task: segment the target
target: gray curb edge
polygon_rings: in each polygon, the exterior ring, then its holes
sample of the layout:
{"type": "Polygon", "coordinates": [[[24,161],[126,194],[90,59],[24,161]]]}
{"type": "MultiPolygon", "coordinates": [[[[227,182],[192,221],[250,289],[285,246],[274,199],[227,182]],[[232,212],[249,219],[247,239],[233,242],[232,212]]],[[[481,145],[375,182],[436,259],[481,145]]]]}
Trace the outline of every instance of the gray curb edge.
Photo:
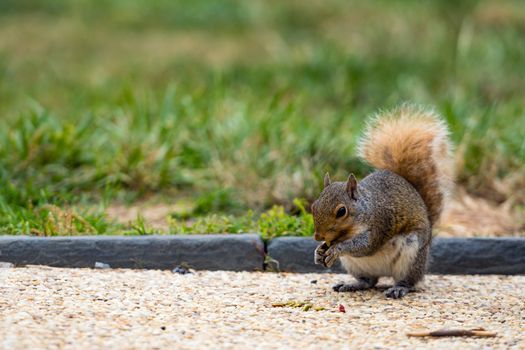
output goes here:
{"type": "MultiPolygon", "coordinates": [[[[0,262],[12,263],[18,266],[29,265],[46,265],[60,267],[94,267],[96,262],[107,264],[114,268],[172,269],[180,264],[199,270],[260,271],[265,270],[265,256],[269,256],[273,266],[284,272],[344,272],[339,264],[329,270],[313,264],[313,252],[318,243],[311,238],[299,237],[281,237],[269,241],[266,247],[260,236],[256,234],[223,234],[218,235],[91,236],[57,237],[0,236],[0,262]]],[[[525,238],[504,237],[506,238],[435,238],[431,248],[431,256],[428,271],[435,274],[501,274],[506,275],[525,274],[525,238]]]]}
{"type": "Polygon", "coordinates": [[[258,234],[225,235],[178,235],[168,236],[164,235],[144,236],[90,236],[68,237],[50,237],[46,238],[36,237],[8,236],[0,236],[0,261],[12,263],[16,265],[46,265],[58,267],[94,267],[96,262],[107,264],[114,268],[172,269],[182,264],[194,269],[245,271],[262,270],[265,252],[263,241],[258,234]]]}
{"type": "MultiPolygon", "coordinates": [[[[432,243],[428,268],[428,272],[435,274],[502,274],[506,275],[525,274],[525,238],[504,237],[506,238],[435,238],[432,243]]],[[[281,271],[298,272],[322,272],[326,270],[322,267],[313,263],[314,250],[318,243],[309,238],[293,237],[282,237],[272,240],[268,245],[267,250],[269,255],[278,261],[281,271]]],[[[333,267],[331,272],[343,272],[342,267],[338,264],[333,267]]]]}

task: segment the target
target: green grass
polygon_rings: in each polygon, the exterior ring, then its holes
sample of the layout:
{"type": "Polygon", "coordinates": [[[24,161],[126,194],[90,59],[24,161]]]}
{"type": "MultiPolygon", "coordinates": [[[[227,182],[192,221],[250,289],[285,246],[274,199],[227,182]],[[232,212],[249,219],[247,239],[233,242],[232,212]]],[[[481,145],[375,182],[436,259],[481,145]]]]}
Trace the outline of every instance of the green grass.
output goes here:
{"type": "Polygon", "coordinates": [[[249,211],[243,215],[238,216],[213,214],[197,218],[189,222],[184,220],[180,221],[175,218],[170,219],[168,232],[172,234],[207,233],[241,233],[254,232],[258,233],[266,240],[285,235],[292,236],[308,236],[312,235],[313,229],[313,220],[312,215],[307,212],[303,202],[299,200],[293,200],[298,211],[297,215],[291,215],[287,214],[282,206],[274,206],[270,209],[260,214],[256,214],[252,211],[249,211]]]}
{"type": "Polygon", "coordinates": [[[150,3],[136,0],[16,1],[0,1],[0,231],[11,234],[124,233],[146,234],[151,231],[144,219],[130,225],[117,224],[106,217],[105,207],[116,201],[132,203],[153,195],[169,202],[184,198],[194,203],[190,221],[175,217],[168,231],[174,233],[192,231],[268,230],[268,236],[299,231],[302,235],[309,226],[307,215],[295,216],[294,197],[310,202],[319,192],[323,173],[329,170],[333,178],[343,179],[351,171],[362,177],[371,169],[354,157],[356,140],[367,116],[381,108],[389,108],[407,100],[436,107],[449,122],[457,148],[458,182],[472,193],[501,202],[509,199],[516,207],[525,205],[525,9],[520,0],[492,1],[308,1],[157,1],[150,3]],[[276,215],[279,229],[266,228],[261,211],[276,215]]]}

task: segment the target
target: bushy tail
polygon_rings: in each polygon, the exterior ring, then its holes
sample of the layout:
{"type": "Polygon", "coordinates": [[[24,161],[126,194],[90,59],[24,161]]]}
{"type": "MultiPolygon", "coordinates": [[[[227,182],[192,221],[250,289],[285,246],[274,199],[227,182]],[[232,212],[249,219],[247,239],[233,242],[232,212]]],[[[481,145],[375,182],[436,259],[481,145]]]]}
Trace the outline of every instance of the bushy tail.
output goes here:
{"type": "Polygon", "coordinates": [[[359,153],[362,158],[375,168],[389,170],[401,176],[414,186],[425,202],[429,215],[430,222],[434,224],[439,218],[451,188],[453,179],[453,162],[451,154],[451,146],[448,136],[449,132],[446,123],[434,112],[411,105],[406,104],[391,111],[381,113],[371,120],[359,144],[359,153]]]}

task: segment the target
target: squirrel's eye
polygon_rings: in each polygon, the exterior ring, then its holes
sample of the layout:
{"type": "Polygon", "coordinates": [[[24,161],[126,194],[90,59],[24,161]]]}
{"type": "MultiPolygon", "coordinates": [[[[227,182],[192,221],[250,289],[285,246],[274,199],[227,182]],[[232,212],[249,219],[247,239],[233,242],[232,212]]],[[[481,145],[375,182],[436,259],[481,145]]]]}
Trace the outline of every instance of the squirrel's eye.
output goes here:
{"type": "Polygon", "coordinates": [[[336,217],[337,218],[343,217],[346,213],[346,209],[344,206],[342,207],[337,210],[336,217]]]}

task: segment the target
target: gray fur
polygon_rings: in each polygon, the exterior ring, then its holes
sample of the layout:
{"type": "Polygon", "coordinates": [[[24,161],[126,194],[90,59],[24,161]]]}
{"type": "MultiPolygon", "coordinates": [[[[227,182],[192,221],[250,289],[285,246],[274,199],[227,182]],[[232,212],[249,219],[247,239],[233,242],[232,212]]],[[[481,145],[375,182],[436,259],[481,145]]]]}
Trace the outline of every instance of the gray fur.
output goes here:
{"type": "Polygon", "coordinates": [[[414,286],[423,279],[431,238],[431,225],[426,207],[421,197],[414,187],[400,176],[387,170],[379,170],[371,174],[357,184],[357,190],[354,198],[348,190],[348,182],[332,182],[325,188],[312,208],[317,239],[335,243],[328,248],[325,243],[316,250],[315,261],[329,267],[340,257],[345,268],[358,279],[357,283],[339,287],[337,291],[350,291],[362,289],[367,285],[363,281],[364,276],[373,280],[385,275],[394,277],[395,285],[384,294],[388,297],[399,298],[414,290],[414,286]],[[344,204],[348,209],[348,216],[339,219],[334,217],[334,208],[344,204]]]}

